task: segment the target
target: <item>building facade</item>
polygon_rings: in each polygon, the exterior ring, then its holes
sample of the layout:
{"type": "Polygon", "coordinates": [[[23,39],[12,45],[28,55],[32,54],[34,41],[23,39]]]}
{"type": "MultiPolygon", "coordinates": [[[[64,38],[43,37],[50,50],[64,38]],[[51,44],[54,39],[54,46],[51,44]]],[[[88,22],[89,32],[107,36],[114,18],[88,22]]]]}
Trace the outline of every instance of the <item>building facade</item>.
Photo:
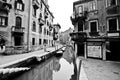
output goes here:
{"type": "Polygon", "coordinates": [[[50,11],[49,9],[48,2],[47,0],[0,0],[0,33],[0,37],[4,42],[4,46],[6,46],[5,53],[9,54],[16,53],[22,53],[37,50],[42,48],[43,47],[43,43],[45,43],[49,46],[51,46],[53,44],[51,43],[53,39],[52,35],[53,31],[52,29],[53,21],[54,16],[53,15],[50,11]]]}
{"type": "Polygon", "coordinates": [[[61,25],[57,23],[58,24],[54,24],[53,27],[53,35],[54,45],[56,45],[56,43],[59,43],[59,39],[60,33],[61,25]]]}
{"type": "Polygon", "coordinates": [[[65,31],[60,33],[60,40],[61,44],[67,44],[68,42],[68,45],[71,39],[70,35],[68,35],[74,31],[72,30],[74,29],[70,28],[69,29],[65,31]]]}
{"type": "Polygon", "coordinates": [[[45,44],[48,46],[52,46],[53,38],[53,34],[52,36],[53,32],[53,21],[54,17],[52,13],[50,12],[48,4],[48,0],[31,0],[30,11],[29,28],[28,32],[29,30],[29,36],[28,40],[29,50],[33,49],[34,50],[41,49],[44,45],[45,44]]]}
{"type": "Polygon", "coordinates": [[[72,17],[71,18],[72,24],[74,25],[75,31],[74,33],[71,33],[71,36],[74,41],[75,41],[76,45],[76,54],[79,55],[85,56],[85,58],[90,57],[92,57],[102,59],[104,60],[109,59],[119,59],[120,61],[120,54],[115,53],[115,51],[120,52],[118,48],[120,45],[120,29],[119,25],[120,21],[119,19],[120,13],[120,1],[118,0],[80,0],[73,3],[73,13],[74,13],[72,17]],[[116,48],[116,49],[114,48],[115,46],[116,48]]]}

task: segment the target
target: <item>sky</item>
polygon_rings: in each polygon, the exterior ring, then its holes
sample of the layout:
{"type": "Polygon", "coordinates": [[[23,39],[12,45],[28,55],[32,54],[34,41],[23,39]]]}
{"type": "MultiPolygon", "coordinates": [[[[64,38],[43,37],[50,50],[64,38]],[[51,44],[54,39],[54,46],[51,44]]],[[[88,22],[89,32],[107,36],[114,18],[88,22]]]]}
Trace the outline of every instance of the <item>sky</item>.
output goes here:
{"type": "Polygon", "coordinates": [[[73,28],[74,28],[71,22],[70,17],[72,15],[73,11],[73,2],[77,0],[48,0],[48,4],[50,8],[50,10],[53,14],[55,18],[54,19],[54,23],[53,21],[54,24],[58,23],[62,26],[61,27],[60,31],[64,31],[70,28],[70,27],[73,28]]]}

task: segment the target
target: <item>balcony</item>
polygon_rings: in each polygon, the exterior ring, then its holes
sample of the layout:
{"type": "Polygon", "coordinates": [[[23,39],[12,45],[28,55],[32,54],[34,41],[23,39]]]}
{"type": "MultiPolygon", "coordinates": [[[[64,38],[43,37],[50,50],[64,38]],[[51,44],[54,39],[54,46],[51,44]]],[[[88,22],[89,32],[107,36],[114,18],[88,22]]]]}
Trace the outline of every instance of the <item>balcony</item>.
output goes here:
{"type": "Polygon", "coordinates": [[[0,2],[0,13],[2,11],[7,13],[7,15],[9,11],[12,7],[12,5],[8,3],[1,1],[0,2]]]}
{"type": "Polygon", "coordinates": [[[84,42],[86,40],[87,36],[88,35],[84,32],[72,32],[74,33],[70,33],[71,39],[76,42],[84,42]]]}
{"type": "Polygon", "coordinates": [[[13,34],[14,33],[24,33],[24,29],[26,29],[24,27],[12,26],[11,30],[13,34]]]}
{"type": "Polygon", "coordinates": [[[107,6],[106,11],[108,15],[115,14],[119,14],[119,9],[120,9],[118,5],[113,5],[108,7],[107,6]]]}
{"type": "Polygon", "coordinates": [[[49,30],[52,31],[53,27],[51,23],[49,26],[49,30]]]}
{"type": "Polygon", "coordinates": [[[39,2],[37,0],[33,0],[33,7],[36,9],[40,8],[39,7],[39,2]]]}
{"type": "Polygon", "coordinates": [[[88,12],[86,11],[85,11],[82,13],[76,14],[78,13],[72,13],[74,14],[70,17],[73,25],[74,25],[79,21],[85,21],[86,18],[87,20],[87,16],[88,12]]]}
{"type": "Polygon", "coordinates": [[[41,27],[42,26],[46,23],[44,22],[46,21],[42,20],[41,16],[38,20],[38,21],[41,27]]]}
{"type": "Polygon", "coordinates": [[[45,19],[48,18],[48,14],[49,13],[45,12],[45,19]]]}
{"type": "Polygon", "coordinates": [[[100,32],[89,32],[90,37],[96,37],[100,36],[99,33],[100,32]]]}

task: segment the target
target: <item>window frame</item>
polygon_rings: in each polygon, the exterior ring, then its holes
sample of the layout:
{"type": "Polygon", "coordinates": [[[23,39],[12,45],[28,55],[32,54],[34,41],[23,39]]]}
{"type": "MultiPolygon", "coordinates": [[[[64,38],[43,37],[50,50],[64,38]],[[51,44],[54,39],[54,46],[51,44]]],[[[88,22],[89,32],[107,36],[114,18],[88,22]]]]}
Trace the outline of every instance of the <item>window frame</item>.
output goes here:
{"type": "Polygon", "coordinates": [[[35,38],[32,38],[32,44],[34,47],[35,43],[35,38]]]}
{"type": "Polygon", "coordinates": [[[82,5],[78,6],[78,14],[84,13],[83,12],[83,5],[82,5]],[[81,10],[81,12],[79,11],[81,10]],[[81,9],[80,8],[81,6],[81,9]]]}
{"type": "Polygon", "coordinates": [[[21,0],[16,0],[15,3],[15,9],[20,11],[24,11],[24,7],[25,9],[24,4],[22,0],[20,1],[21,0]]]}
{"type": "MultiPolygon", "coordinates": [[[[110,1],[112,0],[106,0],[106,7],[107,7],[114,6],[110,4],[110,1]],[[109,2],[108,3],[108,1],[109,1],[109,2]]],[[[117,3],[117,0],[114,1],[116,1],[115,5],[117,5],[118,1],[117,3]]]]}
{"type": "Polygon", "coordinates": [[[120,30],[119,27],[119,23],[118,18],[114,17],[116,18],[108,18],[107,21],[107,31],[111,31],[109,29],[109,20],[116,19],[117,23],[117,29],[116,27],[117,30],[116,31],[120,30]]]}
{"type": "Polygon", "coordinates": [[[84,22],[82,20],[82,24],[81,22],[82,26],[83,27],[79,26],[80,22],[78,22],[78,31],[83,32],[84,32],[84,22]],[[80,29],[80,27],[81,27],[81,28],[80,29]]]}
{"type": "Polygon", "coordinates": [[[94,1],[93,1],[89,3],[89,8],[90,6],[89,11],[91,11],[97,10],[97,3],[94,1]]]}
{"type": "Polygon", "coordinates": [[[93,32],[91,30],[91,24],[92,22],[96,22],[96,23],[97,27],[96,25],[97,29],[96,27],[97,31],[95,32],[98,32],[98,20],[92,20],[90,21],[89,22],[89,32],[93,32]]]}
{"type": "Polygon", "coordinates": [[[39,45],[42,45],[42,40],[43,39],[39,38],[39,45]]]}
{"type": "Polygon", "coordinates": [[[37,22],[33,21],[32,26],[32,31],[35,32],[36,32],[36,23],[37,22]]]}
{"type": "Polygon", "coordinates": [[[39,33],[42,34],[42,27],[43,26],[39,25],[39,33]]]}
{"type": "Polygon", "coordinates": [[[6,26],[8,25],[8,17],[0,16],[0,26],[6,26]],[[2,20],[4,19],[4,25],[2,24],[2,20]]]}
{"type": "Polygon", "coordinates": [[[22,27],[22,18],[18,16],[16,18],[16,25],[15,23],[16,27],[22,27]]]}

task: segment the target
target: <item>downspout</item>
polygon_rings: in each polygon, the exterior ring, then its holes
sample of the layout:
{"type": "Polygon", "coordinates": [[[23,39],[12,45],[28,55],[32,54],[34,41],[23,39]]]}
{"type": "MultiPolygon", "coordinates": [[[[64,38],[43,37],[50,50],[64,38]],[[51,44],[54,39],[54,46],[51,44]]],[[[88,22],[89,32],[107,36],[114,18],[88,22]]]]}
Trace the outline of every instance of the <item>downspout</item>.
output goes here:
{"type": "Polygon", "coordinates": [[[30,35],[30,22],[31,14],[30,16],[31,10],[30,11],[31,7],[31,0],[29,0],[29,9],[28,13],[29,11],[28,16],[28,29],[27,42],[27,52],[29,52],[29,48],[30,46],[29,42],[30,40],[29,41],[30,35]]]}

